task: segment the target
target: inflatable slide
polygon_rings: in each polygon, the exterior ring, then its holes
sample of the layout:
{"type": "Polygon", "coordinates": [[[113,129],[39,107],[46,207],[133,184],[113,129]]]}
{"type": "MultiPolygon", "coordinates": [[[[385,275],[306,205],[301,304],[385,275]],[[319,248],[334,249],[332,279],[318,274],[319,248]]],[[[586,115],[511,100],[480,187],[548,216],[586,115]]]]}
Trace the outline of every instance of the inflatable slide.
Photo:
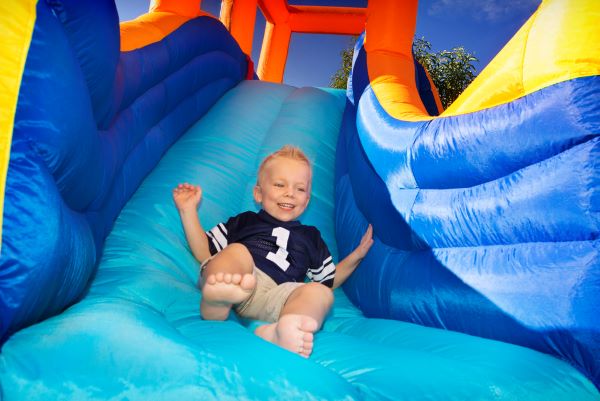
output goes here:
{"type": "Polygon", "coordinates": [[[370,1],[367,10],[289,5],[283,0],[223,1],[221,21],[200,12],[197,1],[154,1],[148,13],[120,26],[113,0],[26,0],[1,3],[0,181],[3,195],[0,270],[0,400],[395,400],[600,400],[600,263],[598,249],[600,94],[600,7],[596,1],[547,0],[455,103],[443,112],[423,70],[412,60],[411,47],[416,18],[416,1],[370,1]],[[260,339],[252,331],[260,322],[242,322],[233,314],[223,323],[200,319],[199,267],[188,247],[170,191],[183,181],[201,184],[205,193],[199,212],[205,228],[242,211],[258,209],[251,196],[262,157],[290,142],[303,148],[314,163],[312,200],[301,222],[319,227],[337,262],[357,244],[368,223],[374,226],[375,245],[343,288],[335,290],[335,304],[315,340],[314,352],[308,360],[260,339]],[[357,42],[348,91],[280,84],[290,33],[310,29],[343,33],[366,31],[357,42]],[[260,7],[268,20],[261,59],[256,70],[248,56],[249,5],[260,7]]]}

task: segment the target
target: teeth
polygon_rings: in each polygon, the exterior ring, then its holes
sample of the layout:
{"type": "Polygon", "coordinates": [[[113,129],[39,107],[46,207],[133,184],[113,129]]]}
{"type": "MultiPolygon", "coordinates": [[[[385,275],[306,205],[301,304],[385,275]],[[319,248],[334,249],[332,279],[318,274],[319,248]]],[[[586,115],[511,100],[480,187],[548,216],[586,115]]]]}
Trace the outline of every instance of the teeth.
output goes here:
{"type": "Polygon", "coordinates": [[[284,203],[280,203],[279,206],[282,207],[289,208],[293,208],[294,206],[295,205],[284,203]]]}

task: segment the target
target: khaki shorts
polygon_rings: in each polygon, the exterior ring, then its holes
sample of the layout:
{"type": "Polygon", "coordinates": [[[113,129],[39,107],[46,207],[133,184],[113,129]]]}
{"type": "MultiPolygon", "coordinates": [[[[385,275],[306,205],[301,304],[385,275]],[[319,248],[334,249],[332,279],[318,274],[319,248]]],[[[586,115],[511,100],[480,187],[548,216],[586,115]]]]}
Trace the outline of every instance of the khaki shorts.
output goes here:
{"type": "MultiPolygon", "coordinates": [[[[237,314],[245,318],[261,320],[269,322],[274,322],[278,320],[282,309],[292,292],[297,288],[305,284],[301,282],[288,282],[278,285],[265,273],[255,266],[253,272],[256,278],[256,285],[253,292],[247,300],[235,306],[234,309],[237,314]]],[[[201,270],[202,272],[212,257],[202,264],[201,270]]]]}

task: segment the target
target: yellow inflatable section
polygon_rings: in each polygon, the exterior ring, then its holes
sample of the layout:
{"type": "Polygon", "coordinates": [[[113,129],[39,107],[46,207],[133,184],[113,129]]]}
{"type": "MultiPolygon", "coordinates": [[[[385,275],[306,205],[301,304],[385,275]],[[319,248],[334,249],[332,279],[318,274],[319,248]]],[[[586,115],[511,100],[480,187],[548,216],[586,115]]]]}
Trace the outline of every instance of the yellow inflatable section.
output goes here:
{"type": "Polygon", "coordinates": [[[466,90],[441,116],[446,116],[467,113],[509,102],[554,84],[576,78],[600,74],[600,9],[598,0],[561,0],[543,2],[539,8],[466,90]]]}
{"type": "MultiPolygon", "coordinates": [[[[2,61],[0,67],[0,194],[4,194],[12,137],[14,119],[21,80],[32,34],[36,16],[36,0],[31,0],[15,2],[0,2],[0,27],[10,27],[10,29],[3,29],[0,39],[0,57],[2,61]]],[[[0,199],[0,216],[3,216],[4,195],[0,199]]],[[[2,224],[0,224],[0,250],[1,248],[2,224]]]]}
{"type": "MultiPolygon", "coordinates": [[[[441,116],[449,116],[468,113],[510,102],[545,87],[574,78],[596,75],[600,73],[600,8],[597,0],[555,0],[543,2],[536,12],[466,90],[441,116]]],[[[417,1],[401,2],[390,0],[369,3],[365,44],[370,82],[377,99],[388,114],[397,119],[407,121],[421,121],[431,119],[427,114],[414,85],[414,67],[412,63],[412,39],[415,30],[417,7],[417,1]],[[388,15],[402,15],[401,20],[391,20],[388,15]]]]}

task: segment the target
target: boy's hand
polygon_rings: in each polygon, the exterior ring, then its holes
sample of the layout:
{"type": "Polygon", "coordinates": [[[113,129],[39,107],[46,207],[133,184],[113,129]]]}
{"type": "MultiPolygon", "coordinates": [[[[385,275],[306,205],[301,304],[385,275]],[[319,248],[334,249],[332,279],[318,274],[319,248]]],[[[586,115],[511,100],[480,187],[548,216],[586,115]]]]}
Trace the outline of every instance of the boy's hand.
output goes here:
{"type": "Polygon", "coordinates": [[[177,208],[179,211],[183,211],[192,209],[196,210],[202,198],[202,190],[200,186],[194,185],[188,183],[184,183],[178,185],[173,191],[173,198],[177,208]]]}
{"type": "Polygon", "coordinates": [[[369,224],[367,229],[360,242],[356,249],[353,251],[360,262],[366,255],[374,242],[372,237],[373,233],[372,225],[369,224]]]}
{"type": "Polygon", "coordinates": [[[333,287],[334,289],[342,285],[355,270],[359,264],[368,252],[373,244],[373,229],[370,223],[358,246],[347,256],[337,264],[334,279],[333,287]]]}

